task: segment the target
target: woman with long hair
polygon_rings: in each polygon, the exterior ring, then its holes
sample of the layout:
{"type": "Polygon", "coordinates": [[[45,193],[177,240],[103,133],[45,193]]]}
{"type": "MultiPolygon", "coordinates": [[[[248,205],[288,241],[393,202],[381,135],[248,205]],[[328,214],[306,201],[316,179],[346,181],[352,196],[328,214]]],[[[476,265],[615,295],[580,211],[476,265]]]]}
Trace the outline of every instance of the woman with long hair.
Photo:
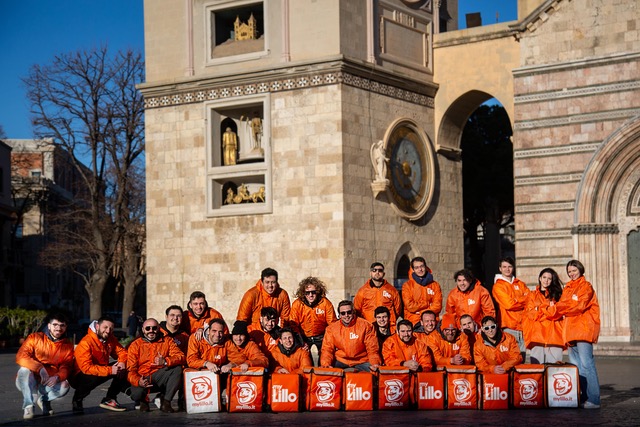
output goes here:
{"type": "Polygon", "coordinates": [[[530,352],[530,362],[536,364],[561,362],[564,348],[563,327],[563,320],[557,318],[556,314],[557,308],[556,304],[562,296],[563,286],[556,271],[551,268],[545,268],[540,272],[538,280],[539,284],[535,290],[528,294],[525,304],[525,314],[523,318],[523,332],[526,345],[530,352]]]}

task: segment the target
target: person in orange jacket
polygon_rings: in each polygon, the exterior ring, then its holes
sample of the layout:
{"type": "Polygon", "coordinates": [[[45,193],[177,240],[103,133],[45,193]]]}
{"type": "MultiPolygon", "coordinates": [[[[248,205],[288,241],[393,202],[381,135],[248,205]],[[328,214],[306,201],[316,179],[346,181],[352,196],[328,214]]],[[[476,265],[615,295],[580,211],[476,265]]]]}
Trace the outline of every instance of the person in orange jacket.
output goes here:
{"type": "Polygon", "coordinates": [[[278,344],[280,329],[282,329],[278,326],[279,320],[278,313],[274,307],[262,307],[260,314],[260,319],[258,324],[253,324],[249,325],[248,330],[251,340],[255,342],[260,350],[269,360],[269,366],[273,366],[273,351],[278,344]]]}
{"type": "MultiPolygon", "coordinates": [[[[189,302],[187,306],[188,309],[184,311],[181,323],[181,329],[189,335],[196,333],[196,339],[200,340],[211,321],[214,318],[224,319],[221,313],[208,305],[205,294],[200,291],[193,291],[190,296],[189,302]]],[[[228,333],[227,329],[224,333],[228,333]]]]}
{"type": "Polygon", "coordinates": [[[474,353],[474,346],[477,339],[480,335],[480,329],[477,323],[473,319],[469,314],[463,314],[460,319],[460,329],[465,335],[469,344],[471,359],[470,364],[476,364],[473,357],[474,353]]]}
{"type": "Polygon", "coordinates": [[[557,303],[560,299],[563,292],[562,284],[556,271],[551,268],[545,268],[540,272],[538,280],[539,284],[535,291],[528,293],[525,308],[525,314],[523,318],[523,332],[525,343],[530,352],[531,363],[538,364],[562,362],[564,344],[563,331],[564,319],[558,318],[557,313],[557,303]]]}
{"type": "Polygon", "coordinates": [[[72,411],[77,414],[83,413],[83,399],[87,397],[93,389],[111,379],[105,398],[99,403],[101,408],[119,412],[127,410],[117,402],[117,397],[120,392],[125,392],[129,387],[126,375],[127,352],[114,335],[115,321],[110,317],[104,316],[90,324],[87,334],[81,340],[75,349],[75,367],[76,373],[73,377],[71,383],[75,390],[72,401],[72,411]],[[109,358],[113,358],[116,362],[111,364],[109,358]]]}
{"type": "Polygon", "coordinates": [[[485,316],[481,322],[482,327],[481,332],[482,340],[477,341],[474,347],[474,359],[480,373],[487,373],[504,374],[509,372],[515,366],[522,362],[522,357],[515,339],[512,335],[503,332],[498,326],[495,317],[491,316],[485,316]]]}
{"type": "Polygon", "coordinates": [[[600,329],[600,312],[598,300],[592,285],[584,277],[585,268],[581,262],[575,259],[568,262],[566,269],[570,280],[565,286],[562,296],[556,305],[556,316],[564,316],[564,341],[568,346],[569,360],[578,367],[580,381],[581,401],[585,409],[596,409],[600,407],[600,395],[599,382],[593,352],[593,344],[597,343],[600,329]]]}
{"type": "Polygon", "coordinates": [[[283,326],[288,326],[290,317],[291,304],[288,293],[279,286],[278,279],[278,272],[271,268],[265,268],[261,274],[261,278],[254,287],[248,290],[244,295],[240,303],[236,318],[236,320],[240,320],[245,321],[250,324],[259,324],[261,314],[261,309],[265,307],[273,307],[277,312],[283,326]]]}
{"type": "Polygon", "coordinates": [[[427,310],[431,310],[438,316],[442,309],[442,292],[439,283],[434,280],[431,269],[427,266],[426,261],[423,257],[416,257],[411,260],[411,267],[409,271],[409,280],[405,282],[402,288],[402,298],[404,310],[404,319],[410,320],[415,327],[419,326],[420,318],[421,314],[427,310]]]}
{"type": "Polygon", "coordinates": [[[525,283],[515,277],[515,260],[510,257],[506,257],[500,260],[499,267],[500,274],[495,275],[495,282],[492,289],[493,296],[499,308],[499,324],[504,331],[514,336],[518,344],[524,361],[526,353],[526,348],[523,336],[523,332],[522,321],[527,297],[530,292],[525,283]]]}
{"type": "Polygon", "coordinates": [[[440,366],[468,365],[472,363],[472,358],[469,343],[466,336],[458,327],[453,315],[449,314],[445,314],[442,319],[440,327],[440,334],[437,339],[433,339],[434,345],[433,349],[435,364],[440,366]]]}
{"type": "Polygon", "coordinates": [[[384,342],[382,350],[383,358],[386,366],[402,366],[408,368],[413,372],[421,371],[428,372],[432,370],[433,362],[426,345],[423,341],[417,340],[413,333],[413,325],[409,320],[403,319],[398,322],[397,327],[397,333],[384,342]]]}
{"type": "Polygon", "coordinates": [[[470,270],[464,269],[455,273],[453,277],[456,282],[456,288],[452,289],[448,295],[446,307],[446,312],[455,315],[456,323],[460,324],[460,317],[465,314],[471,315],[475,322],[479,324],[482,318],[486,316],[491,316],[495,317],[495,308],[490,294],[473,275],[470,270]]]}
{"type": "Polygon", "coordinates": [[[250,339],[248,329],[247,323],[243,321],[235,321],[232,331],[232,340],[237,350],[241,352],[247,360],[239,366],[242,371],[246,371],[250,367],[260,367],[267,368],[269,365],[269,360],[265,354],[260,349],[257,344],[250,339]]]}
{"type": "Polygon", "coordinates": [[[352,301],[342,300],[338,306],[339,322],[335,322],[328,326],[325,333],[320,360],[320,367],[354,368],[359,371],[376,371],[381,363],[377,338],[372,324],[368,321],[357,316],[352,301]]]}
{"type": "Polygon", "coordinates": [[[129,347],[127,363],[128,371],[128,379],[131,385],[131,398],[135,401],[140,403],[140,412],[146,412],[150,411],[148,396],[151,387],[159,388],[162,392],[163,398],[160,408],[162,412],[170,413],[175,412],[170,404],[181,385],[182,375],[182,366],[185,361],[185,356],[172,339],[163,335],[159,330],[159,325],[156,319],[150,318],[143,323],[142,330],[142,335],[132,342],[129,347]]]}
{"type": "Polygon", "coordinates": [[[274,364],[270,367],[270,371],[276,373],[295,373],[302,374],[304,369],[313,366],[309,351],[302,347],[294,332],[288,328],[281,328],[279,342],[273,351],[274,364]]]}
{"type": "Polygon", "coordinates": [[[315,277],[307,277],[300,282],[296,294],[296,298],[292,304],[290,316],[291,327],[300,334],[309,351],[315,344],[318,354],[320,353],[326,327],[337,320],[334,308],[332,304],[326,297],[326,286],[321,280],[315,277]]]}
{"type": "Polygon", "coordinates": [[[65,337],[68,322],[66,316],[60,312],[50,315],[44,332],[36,332],[29,335],[19,349],[16,355],[16,362],[20,367],[18,371],[15,384],[17,388],[23,395],[23,418],[28,419],[34,418],[34,395],[38,405],[42,410],[44,415],[52,415],[51,401],[66,395],[70,388],[68,379],[73,369],[74,348],[70,340],[65,337]]]}
{"type": "Polygon", "coordinates": [[[435,365],[435,360],[433,350],[439,337],[437,330],[436,332],[437,322],[437,317],[436,313],[430,310],[425,310],[421,316],[421,324],[419,329],[414,330],[414,335],[416,339],[424,343],[427,347],[429,354],[435,365]]]}
{"type": "Polygon", "coordinates": [[[227,374],[233,368],[245,362],[247,358],[234,346],[232,341],[227,339],[223,332],[226,326],[222,319],[213,319],[202,340],[196,340],[194,335],[190,336],[187,354],[187,363],[189,368],[208,370],[215,373],[227,374]]]}
{"type": "Polygon", "coordinates": [[[370,278],[357,292],[353,302],[353,306],[358,316],[370,322],[375,322],[375,309],[380,306],[384,306],[388,308],[390,312],[390,324],[391,332],[395,333],[395,325],[398,317],[402,316],[401,305],[401,298],[396,288],[384,279],[385,273],[383,264],[379,262],[374,262],[370,268],[370,278]]]}

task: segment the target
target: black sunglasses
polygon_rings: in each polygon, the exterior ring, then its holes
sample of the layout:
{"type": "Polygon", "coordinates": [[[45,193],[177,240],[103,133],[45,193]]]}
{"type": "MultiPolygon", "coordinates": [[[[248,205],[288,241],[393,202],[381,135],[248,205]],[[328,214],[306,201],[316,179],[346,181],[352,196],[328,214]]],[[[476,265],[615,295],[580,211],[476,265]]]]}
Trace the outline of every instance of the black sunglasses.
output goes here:
{"type": "Polygon", "coordinates": [[[342,311],[338,314],[346,316],[351,315],[353,314],[353,310],[350,310],[346,311],[342,311]]]}
{"type": "Polygon", "coordinates": [[[158,329],[158,327],[156,326],[148,326],[143,329],[146,331],[157,331],[158,329]]]}
{"type": "Polygon", "coordinates": [[[316,295],[317,293],[317,291],[305,291],[305,294],[308,295],[316,295]]]}

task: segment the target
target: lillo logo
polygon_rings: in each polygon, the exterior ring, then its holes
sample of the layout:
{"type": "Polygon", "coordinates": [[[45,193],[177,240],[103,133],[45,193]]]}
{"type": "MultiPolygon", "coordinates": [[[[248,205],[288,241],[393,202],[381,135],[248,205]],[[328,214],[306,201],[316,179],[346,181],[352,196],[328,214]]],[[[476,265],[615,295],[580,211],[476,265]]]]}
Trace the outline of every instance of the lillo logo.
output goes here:
{"type": "Polygon", "coordinates": [[[365,401],[371,399],[371,392],[365,390],[364,391],[362,387],[358,387],[357,384],[349,382],[347,385],[347,400],[352,401],[365,401]]]}
{"type": "Polygon", "coordinates": [[[317,381],[317,387],[316,396],[319,402],[328,402],[334,399],[335,388],[336,387],[334,383],[330,381],[317,381]]]}
{"type": "Polygon", "coordinates": [[[207,377],[204,376],[200,377],[196,377],[191,379],[192,385],[192,393],[195,401],[201,401],[206,399],[210,397],[213,391],[211,380],[207,377]]]}
{"type": "Polygon", "coordinates": [[[562,396],[568,394],[572,389],[572,381],[571,376],[565,373],[556,373],[558,374],[553,374],[554,382],[553,384],[554,390],[557,396],[562,396]]]}
{"type": "Polygon", "coordinates": [[[528,378],[524,379],[519,379],[519,389],[520,395],[523,401],[531,401],[535,399],[538,395],[538,384],[535,380],[528,378]]]}
{"type": "Polygon", "coordinates": [[[462,378],[463,379],[456,379],[452,381],[454,385],[454,394],[456,401],[462,403],[470,400],[472,395],[471,383],[467,380],[462,378]]]}
{"type": "Polygon", "coordinates": [[[385,396],[388,402],[395,402],[401,400],[404,395],[404,386],[402,381],[397,379],[385,380],[385,396]]]}
{"type": "Polygon", "coordinates": [[[257,395],[257,389],[256,385],[252,382],[237,382],[236,399],[240,405],[248,405],[252,403],[256,399],[257,395]]]}

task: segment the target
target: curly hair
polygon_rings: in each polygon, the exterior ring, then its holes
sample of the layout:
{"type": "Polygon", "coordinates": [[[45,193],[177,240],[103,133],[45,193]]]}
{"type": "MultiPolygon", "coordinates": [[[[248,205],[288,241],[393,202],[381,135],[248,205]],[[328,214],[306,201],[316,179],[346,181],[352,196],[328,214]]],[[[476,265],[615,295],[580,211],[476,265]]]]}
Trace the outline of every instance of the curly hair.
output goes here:
{"type": "Polygon", "coordinates": [[[326,286],[321,280],[316,277],[311,276],[304,279],[299,283],[298,288],[295,294],[296,297],[304,301],[305,294],[305,290],[307,286],[312,285],[316,287],[318,301],[325,297],[327,291],[326,286]]]}

